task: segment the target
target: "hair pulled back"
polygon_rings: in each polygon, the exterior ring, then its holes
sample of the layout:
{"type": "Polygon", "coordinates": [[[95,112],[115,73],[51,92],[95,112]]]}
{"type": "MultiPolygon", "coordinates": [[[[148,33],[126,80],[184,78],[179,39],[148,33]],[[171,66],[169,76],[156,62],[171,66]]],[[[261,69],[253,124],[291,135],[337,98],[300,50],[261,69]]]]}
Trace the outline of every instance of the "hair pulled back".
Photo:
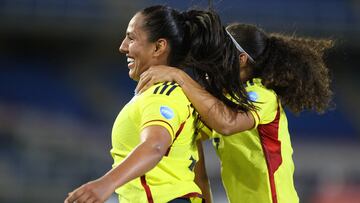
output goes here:
{"type": "Polygon", "coordinates": [[[148,40],[153,42],[160,38],[166,38],[171,48],[169,59],[169,64],[173,66],[185,67],[193,70],[195,79],[201,83],[205,88],[209,92],[234,110],[246,111],[254,108],[248,98],[245,90],[241,83],[240,78],[238,55],[239,54],[231,39],[226,33],[224,26],[222,26],[220,18],[213,10],[191,10],[183,12],[164,6],[153,6],[145,9],[140,12],[146,18],[143,26],[148,35],[148,40]],[[229,99],[224,95],[229,94],[233,99],[229,99]]]}
{"type": "Polygon", "coordinates": [[[173,66],[177,66],[184,60],[187,55],[189,48],[189,44],[185,38],[185,22],[183,17],[180,12],[167,6],[158,5],[145,8],[140,13],[145,16],[145,21],[143,25],[144,30],[147,32],[149,42],[154,42],[159,39],[163,38],[167,40],[170,46],[171,51],[168,59],[169,65],[173,66]]]}
{"type": "Polygon", "coordinates": [[[264,86],[275,91],[279,97],[283,105],[290,109],[293,113],[299,113],[305,110],[313,110],[320,113],[325,111],[331,105],[332,93],[330,86],[331,80],[329,75],[329,71],[324,62],[324,53],[333,46],[332,40],[305,38],[292,36],[276,33],[267,34],[262,30],[254,25],[242,24],[231,24],[228,29],[235,39],[256,62],[249,63],[252,70],[252,74],[249,78],[261,78],[264,86]]]}

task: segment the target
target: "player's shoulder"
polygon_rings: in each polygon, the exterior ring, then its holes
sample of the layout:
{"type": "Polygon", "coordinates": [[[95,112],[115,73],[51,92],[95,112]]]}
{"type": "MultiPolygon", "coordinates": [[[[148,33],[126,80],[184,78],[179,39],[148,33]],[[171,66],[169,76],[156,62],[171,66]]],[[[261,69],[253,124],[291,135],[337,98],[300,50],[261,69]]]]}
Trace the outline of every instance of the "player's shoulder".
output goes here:
{"type": "Polygon", "coordinates": [[[137,106],[141,109],[147,106],[160,106],[160,112],[168,112],[166,111],[176,112],[183,117],[186,118],[190,106],[190,102],[185,95],[181,87],[177,83],[173,82],[161,82],[163,83],[158,83],[154,85],[139,95],[137,106]]]}
{"type": "Polygon", "coordinates": [[[275,92],[271,89],[266,88],[262,83],[261,79],[259,78],[254,78],[250,80],[249,80],[245,83],[245,87],[249,97],[249,99],[255,102],[264,102],[268,101],[268,102],[273,100],[275,101],[277,100],[277,96],[275,92]]]}
{"type": "Polygon", "coordinates": [[[154,99],[171,101],[172,102],[177,103],[181,102],[182,103],[189,103],[189,101],[183,91],[179,84],[178,84],[174,82],[162,82],[154,85],[144,92],[142,94],[143,98],[146,99],[154,99]]]}
{"type": "Polygon", "coordinates": [[[180,85],[174,82],[162,82],[154,85],[144,92],[145,95],[148,96],[158,95],[160,96],[171,97],[184,95],[184,94],[180,85]]]}

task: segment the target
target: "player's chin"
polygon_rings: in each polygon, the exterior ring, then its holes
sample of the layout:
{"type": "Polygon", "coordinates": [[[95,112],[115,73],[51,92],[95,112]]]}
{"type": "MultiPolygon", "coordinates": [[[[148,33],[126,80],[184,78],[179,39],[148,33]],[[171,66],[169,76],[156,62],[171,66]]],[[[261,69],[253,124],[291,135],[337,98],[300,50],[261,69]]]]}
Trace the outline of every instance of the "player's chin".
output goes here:
{"type": "Polygon", "coordinates": [[[136,72],[131,70],[129,72],[129,77],[135,81],[139,81],[140,78],[138,74],[134,73],[136,72]]]}

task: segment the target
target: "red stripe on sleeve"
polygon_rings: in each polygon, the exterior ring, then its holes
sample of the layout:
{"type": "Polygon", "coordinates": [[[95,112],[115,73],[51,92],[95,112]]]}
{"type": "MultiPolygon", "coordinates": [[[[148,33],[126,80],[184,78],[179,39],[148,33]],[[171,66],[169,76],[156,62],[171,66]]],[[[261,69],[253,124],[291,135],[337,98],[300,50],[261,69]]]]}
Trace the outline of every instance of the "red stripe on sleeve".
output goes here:
{"type": "Polygon", "coordinates": [[[278,139],[278,134],[280,114],[280,106],[278,106],[277,113],[275,119],[271,122],[267,124],[264,124],[258,125],[258,130],[260,137],[263,150],[267,165],[268,171],[271,190],[273,203],[277,203],[277,198],[275,182],[274,178],[274,174],[281,164],[282,163],[281,148],[281,143],[278,139]]]}
{"type": "MultiPolygon", "coordinates": [[[[183,123],[181,123],[179,128],[176,133],[174,139],[172,143],[176,142],[175,141],[182,131],[187,120],[190,116],[191,115],[190,106],[188,106],[188,109],[189,113],[186,119],[183,123]]],[[[170,146],[169,147],[165,155],[163,156],[168,156],[169,153],[172,146],[172,145],[170,146]]]]}
{"type": "MultiPolygon", "coordinates": [[[[173,144],[183,129],[184,125],[185,125],[186,121],[182,123],[181,124],[178,131],[176,132],[175,137],[173,141],[173,144]]],[[[169,153],[172,145],[168,148],[168,149],[165,155],[163,156],[168,156],[169,153]]]]}

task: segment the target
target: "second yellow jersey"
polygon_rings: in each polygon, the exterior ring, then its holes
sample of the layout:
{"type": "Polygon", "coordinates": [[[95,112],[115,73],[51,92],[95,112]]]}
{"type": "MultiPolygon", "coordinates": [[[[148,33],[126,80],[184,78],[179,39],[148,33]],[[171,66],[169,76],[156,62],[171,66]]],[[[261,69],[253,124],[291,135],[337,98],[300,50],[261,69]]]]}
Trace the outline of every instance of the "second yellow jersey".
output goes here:
{"type": "Polygon", "coordinates": [[[167,82],[153,86],[140,95],[134,96],[130,102],[122,109],[115,121],[112,132],[112,145],[111,154],[114,160],[113,168],[122,162],[125,157],[140,143],[140,132],[146,127],[152,125],[157,125],[165,127],[168,131],[172,138],[172,144],[165,155],[155,168],[140,177],[135,179],[116,190],[119,195],[120,203],[164,203],[176,198],[183,197],[190,197],[196,201],[200,201],[201,191],[194,181],[194,166],[198,159],[198,154],[196,146],[194,143],[194,120],[193,111],[189,101],[178,85],[174,83],[167,82]]]}
{"type": "Polygon", "coordinates": [[[213,135],[213,143],[221,162],[221,174],[223,183],[230,203],[298,203],[299,201],[294,185],[293,180],[294,166],[292,158],[293,151],[291,145],[286,115],[279,101],[275,92],[264,87],[259,79],[253,79],[247,82],[246,87],[249,97],[259,109],[253,113],[256,123],[253,129],[227,136],[223,136],[215,132],[213,135]]]}

